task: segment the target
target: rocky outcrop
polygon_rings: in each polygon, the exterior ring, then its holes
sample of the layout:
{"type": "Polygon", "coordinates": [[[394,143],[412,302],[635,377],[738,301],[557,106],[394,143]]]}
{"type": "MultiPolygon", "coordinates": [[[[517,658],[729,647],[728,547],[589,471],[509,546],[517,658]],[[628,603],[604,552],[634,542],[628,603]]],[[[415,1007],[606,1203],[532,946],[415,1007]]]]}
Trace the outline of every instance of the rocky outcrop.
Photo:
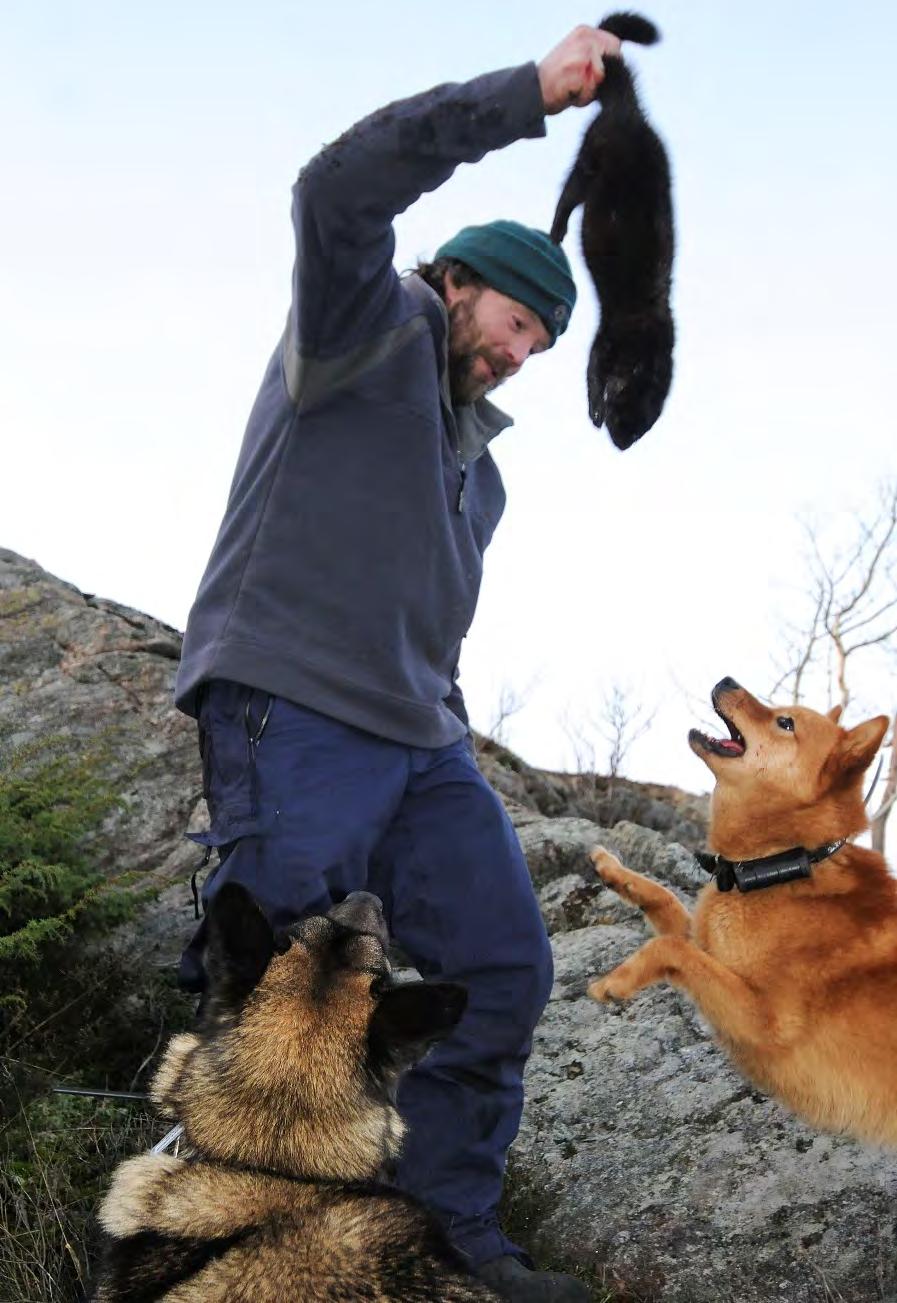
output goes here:
{"type": "MultiPolygon", "coordinates": [[[[897,1297],[895,1250],[897,1166],[893,1158],[845,1139],[817,1135],[747,1085],[730,1067],[685,999],[669,989],[654,988],[621,1008],[600,1007],[585,997],[587,980],[631,953],[646,936],[640,916],[598,882],[586,857],[600,841],[633,868],[653,874],[690,901],[704,880],[687,848],[701,839],[704,813],[701,800],[673,790],[585,776],[540,773],[492,742],[480,741],[480,764],[513,815],[552,938],[557,980],[529,1061],[524,1121],[512,1154],[510,1209],[545,1258],[578,1263],[613,1288],[616,1299],[651,1303],[872,1303],[897,1297]]],[[[194,729],[170,704],[181,636],[175,631],[131,609],[81,593],[14,553],[0,551],[0,742],[7,747],[57,733],[79,748],[104,740],[109,774],[122,784],[127,809],[111,819],[96,850],[109,874],[131,869],[163,890],[139,924],[143,947],[157,963],[171,961],[193,926],[186,883],[197,853],[181,834],[203,818],[194,729]]]]}
{"type": "Polygon", "coordinates": [[[610,778],[597,774],[551,773],[534,769],[492,738],[479,738],[478,743],[478,761],[482,772],[507,803],[528,807],[550,817],[581,816],[603,826],[612,826],[623,819],[657,831],[691,849],[702,845],[707,818],[707,798],[693,795],[674,787],[633,782],[621,777],[610,778]]]}
{"type": "Polygon", "coordinates": [[[0,548],[0,752],[54,737],[75,749],[100,751],[102,770],[122,795],[122,808],[109,818],[95,847],[98,866],[110,876],[125,875],[134,887],[155,887],[165,891],[144,921],[166,958],[173,956],[193,921],[185,879],[198,858],[196,848],[183,838],[187,826],[199,826],[204,817],[194,724],[174,709],[171,696],[181,648],[181,634],[168,626],[128,607],[87,594],[45,572],[35,562],[0,548]]]}

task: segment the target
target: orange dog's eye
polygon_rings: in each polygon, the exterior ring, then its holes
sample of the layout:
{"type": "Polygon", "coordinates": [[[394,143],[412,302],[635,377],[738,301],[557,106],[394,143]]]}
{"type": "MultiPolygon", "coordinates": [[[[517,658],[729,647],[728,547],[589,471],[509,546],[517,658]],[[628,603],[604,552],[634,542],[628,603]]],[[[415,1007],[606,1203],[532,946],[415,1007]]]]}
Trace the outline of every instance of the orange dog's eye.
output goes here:
{"type": "Polygon", "coordinates": [[[791,717],[783,716],[779,716],[776,720],[777,726],[786,731],[794,732],[794,721],[791,717]]]}

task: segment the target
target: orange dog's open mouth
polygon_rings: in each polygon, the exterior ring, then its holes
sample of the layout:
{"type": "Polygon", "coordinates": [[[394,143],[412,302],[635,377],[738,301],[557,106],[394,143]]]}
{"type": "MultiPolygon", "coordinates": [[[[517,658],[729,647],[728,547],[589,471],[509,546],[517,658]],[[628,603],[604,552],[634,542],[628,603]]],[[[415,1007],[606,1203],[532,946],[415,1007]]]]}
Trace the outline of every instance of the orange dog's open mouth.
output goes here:
{"type": "Polygon", "coordinates": [[[688,737],[689,743],[702,749],[721,756],[732,757],[740,757],[744,755],[746,750],[746,743],[743,736],[732,721],[715,706],[716,712],[726,725],[729,731],[729,738],[720,738],[712,737],[696,729],[690,730],[688,737]]]}

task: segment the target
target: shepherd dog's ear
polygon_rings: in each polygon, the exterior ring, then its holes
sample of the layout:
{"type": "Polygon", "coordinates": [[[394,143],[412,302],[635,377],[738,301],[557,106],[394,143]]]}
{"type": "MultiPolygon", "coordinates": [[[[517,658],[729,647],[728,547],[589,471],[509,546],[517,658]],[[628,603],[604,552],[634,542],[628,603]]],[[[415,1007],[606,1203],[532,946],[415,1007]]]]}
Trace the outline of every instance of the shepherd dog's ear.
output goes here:
{"type": "Polygon", "coordinates": [[[881,715],[864,722],[847,731],[841,741],[834,758],[836,769],[839,776],[846,779],[853,777],[867,769],[879,749],[890,722],[889,716],[881,715]]]}
{"type": "Polygon", "coordinates": [[[457,983],[415,981],[397,985],[386,990],[380,997],[369,1026],[369,1041],[373,1062],[388,1063],[396,1069],[409,1066],[423,1056],[431,1046],[449,1034],[458,1023],[467,1006],[467,990],[457,983]]]}
{"type": "Polygon", "coordinates": [[[204,960],[208,983],[208,1005],[214,1012],[233,1011],[239,1008],[264,975],[275,949],[273,929],[249,892],[238,883],[225,883],[211,901],[207,917],[208,937],[204,960]]]}

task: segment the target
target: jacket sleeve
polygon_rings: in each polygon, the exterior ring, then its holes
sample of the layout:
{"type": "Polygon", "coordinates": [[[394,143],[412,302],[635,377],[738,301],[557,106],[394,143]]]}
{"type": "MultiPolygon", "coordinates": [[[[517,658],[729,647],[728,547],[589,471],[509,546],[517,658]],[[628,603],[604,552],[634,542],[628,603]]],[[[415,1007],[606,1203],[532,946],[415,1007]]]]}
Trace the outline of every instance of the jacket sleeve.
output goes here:
{"type": "Polygon", "coordinates": [[[392,221],[421,195],[445,183],[459,163],[472,163],[520,138],[545,135],[544,112],[536,67],[532,64],[484,75],[465,84],[447,84],[377,111],[324,149],[303,169],[293,189],[293,218],[296,240],[290,326],[293,346],[304,359],[337,357],[378,331],[395,325],[402,307],[399,281],[392,264],[395,246],[392,221]]]}

